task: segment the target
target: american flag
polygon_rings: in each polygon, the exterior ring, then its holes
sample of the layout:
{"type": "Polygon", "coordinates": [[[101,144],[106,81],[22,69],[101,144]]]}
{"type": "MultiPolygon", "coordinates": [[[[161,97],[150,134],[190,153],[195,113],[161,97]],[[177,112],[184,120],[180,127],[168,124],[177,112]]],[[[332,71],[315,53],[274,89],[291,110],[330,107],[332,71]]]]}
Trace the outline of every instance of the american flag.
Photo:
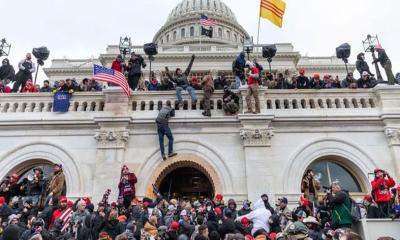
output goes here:
{"type": "Polygon", "coordinates": [[[105,82],[109,82],[115,84],[119,86],[123,89],[127,96],[130,96],[130,89],[127,81],[125,77],[121,72],[111,69],[95,64],[94,63],[93,74],[93,79],[96,80],[105,82]]]}
{"type": "Polygon", "coordinates": [[[64,210],[59,218],[60,219],[63,221],[63,226],[61,230],[61,232],[66,232],[67,228],[68,230],[70,220],[72,216],[73,212],[72,208],[68,208],[64,210]]]}
{"type": "Polygon", "coordinates": [[[201,14],[200,21],[201,26],[210,27],[216,26],[217,25],[217,21],[213,19],[208,18],[206,15],[201,14]]]}

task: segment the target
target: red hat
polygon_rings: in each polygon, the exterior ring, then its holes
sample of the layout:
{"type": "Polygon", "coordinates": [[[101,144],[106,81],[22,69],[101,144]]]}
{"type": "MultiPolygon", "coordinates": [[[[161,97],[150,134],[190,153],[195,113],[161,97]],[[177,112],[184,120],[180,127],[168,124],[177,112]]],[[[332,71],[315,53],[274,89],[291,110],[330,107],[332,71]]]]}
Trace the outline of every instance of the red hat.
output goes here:
{"type": "Polygon", "coordinates": [[[241,220],[241,222],[244,226],[245,225],[249,224],[249,219],[247,217],[243,217],[241,220]]]}
{"type": "Polygon", "coordinates": [[[121,170],[129,170],[129,167],[128,169],[127,165],[123,165],[121,170]]]}
{"type": "Polygon", "coordinates": [[[87,205],[91,204],[91,199],[89,197],[85,197],[82,199],[86,204],[87,205]]]}
{"type": "Polygon", "coordinates": [[[147,201],[143,203],[143,205],[144,207],[148,207],[149,205],[149,201],[148,203],[147,201]]]}
{"type": "Polygon", "coordinates": [[[179,223],[175,221],[173,221],[170,225],[170,230],[173,231],[178,231],[179,229],[179,223]]]}
{"type": "Polygon", "coordinates": [[[112,202],[111,205],[111,207],[115,207],[114,208],[117,206],[116,202],[112,202]]]}
{"type": "Polygon", "coordinates": [[[375,174],[378,172],[383,172],[383,170],[378,168],[377,167],[374,171],[374,175],[375,174]]]}
{"type": "Polygon", "coordinates": [[[400,185],[395,188],[397,189],[395,190],[400,191],[400,185]]]}
{"type": "Polygon", "coordinates": [[[364,195],[364,200],[372,202],[372,196],[370,195],[366,195],[365,197],[364,195]]]}
{"type": "Polygon", "coordinates": [[[69,200],[64,196],[60,196],[59,200],[60,204],[62,202],[66,202],[69,200]]]}
{"type": "Polygon", "coordinates": [[[5,204],[5,202],[6,202],[4,197],[0,197],[0,204],[5,204]]]}
{"type": "Polygon", "coordinates": [[[300,68],[299,71],[300,74],[304,74],[305,73],[305,69],[304,68],[300,68]]]}
{"type": "Polygon", "coordinates": [[[320,74],[316,73],[317,74],[314,74],[313,78],[316,79],[320,79],[320,74]]]}
{"type": "Polygon", "coordinates": [[[74,204],[72,201],[68,200],[67,203],[67,207],[71,208],[72,206],[73,208],[74,204]]]}
{"type": "Polygon", "coordinates": [[[214,209],[216,215],[218,215],[222,214],[222,212],[221,208],[218,207],[214,209]]]}
{"type": "Polygon", "coordinates": [[[118,218],[118,221],[121,222],[125,222],[127,219],[128,218],[124,215],[120,215],[118,218]]]}
{"type": "Polygon", "coordinates": [[[223,195],[221,194],[217,194],[215,198],[216,198],[217,201],[222,201],[223,199],[223,195]]]}

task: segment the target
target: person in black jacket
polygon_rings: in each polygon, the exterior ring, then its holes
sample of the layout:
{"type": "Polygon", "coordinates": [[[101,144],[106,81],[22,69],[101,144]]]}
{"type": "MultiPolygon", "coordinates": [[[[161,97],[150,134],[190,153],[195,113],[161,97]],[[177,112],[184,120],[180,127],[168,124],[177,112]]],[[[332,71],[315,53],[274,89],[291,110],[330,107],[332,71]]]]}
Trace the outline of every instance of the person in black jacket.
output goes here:
{"type": "Polygon", "coordinates": [[[195,59],[195,55],[193,54],[189,63],[189,64],[184,72],[179,68],[178,67],[175,71],[175,77],[172,77],[169,71],[168,67],[165,67],[166,74],[169,79],[173,82],[176,83],[176,94],[179,104],[182,105],[183,103],[181,93],[184,89],[185,90],[190,94],[192,101],[193,106],[197,103],[197,99],[195,89],[191,87],[187,79],[191,71],[192,66],[195,59]]]}
{"type": "Polygon", "coordinates": [[[357,71],[360,73],[360,77],[364,71],[368,73],[369,75],[373,76],[375,75],[371,73],[367,62],[365,60],[365,54],[363,53],[359,53],[357,56],[356,67],[357,71]]]}
{"type": "Polygon", "coordinates": [[[300,70],[299,68],[299,75],[296,79],[296,86],[297,84],[296,88],[299,89],[305,89],[309,88],[309,78],[305,76],[305,69],[301,68],[300,70]]]}
{"type": "Polygon", "coordinates": [[[373,88],[377,84],[375,79],[371,78],[369,74],[365,71],[362,74],[360,79],[358,79],[357,84],[358,88],[373,88]]]}
{"type": "Polygon", "coordinates": [[[239,89],[239,88],[243,83],[244,85],[245,75],[245,71],[244,69],[246,64],[245,53],[243,52],[241,52],[238,56],[233,62],[232,68],[234,76],[235,76],[235,83],[233,87],[232,85],[232,88],[239,89]]]}
{"type": "Polygon", "coordinates": [[[14,81],[15,75],[15,71],[12,65],[10,65],[9,60],[6,58],[2,60],[2,64],[0,67],[0,80],[6,80],[6,83],[12,81],[14,81]]]}
{"type": "Polygon", "coordinates": [[[128,62],[128,68],[127,66],[128,74],[128,83],[131,89],[134,90],[137,88],[142,72],[141,73],[141,68],[145,68],[146,66],[146,64],[142,56],[137,54],[134,52],[132,52],[131,57],[128,62]]]}
{"type": "Polygon", "coordinates": [[[115,211],[113,211],[109,214],[108,221],[106,221],[104,228],[101,230],[106,232],[113,238],[111,239],[115,239],[117,235],[118,235],[124,232],[124,228],[122,224],[118,220],[118,213],[115,211]]]}
{"type": "Polygon", "coordinates": [[[218,232],[219,232],[222,239],[225,239],[225,235],[231,233],[236,233],[236,226],[234,221],[232,218],[232,211],[228,209],[229,210],[226,210],[223,218],[224,218],[223,220],[219,220],[218,232]]]}

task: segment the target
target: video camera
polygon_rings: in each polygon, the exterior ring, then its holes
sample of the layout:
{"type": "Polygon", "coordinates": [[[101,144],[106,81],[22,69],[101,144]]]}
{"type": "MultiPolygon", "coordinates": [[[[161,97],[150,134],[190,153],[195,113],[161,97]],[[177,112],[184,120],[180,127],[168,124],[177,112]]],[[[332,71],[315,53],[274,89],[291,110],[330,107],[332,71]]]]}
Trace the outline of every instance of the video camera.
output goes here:
{"type": "Polygon", "coordinates": [[[331,193],[332,189],[332,187],[328,186],[330,187],[324,186],[321,187],[323,188],[325,193],[331,193]]]}

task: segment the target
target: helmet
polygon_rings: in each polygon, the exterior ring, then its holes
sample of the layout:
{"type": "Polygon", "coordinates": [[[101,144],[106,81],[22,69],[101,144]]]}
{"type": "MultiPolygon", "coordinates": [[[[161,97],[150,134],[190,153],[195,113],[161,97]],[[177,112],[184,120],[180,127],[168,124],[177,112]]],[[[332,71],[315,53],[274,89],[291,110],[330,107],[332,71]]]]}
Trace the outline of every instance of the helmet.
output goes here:
{"type": "Polygon", "coordinates": [[[290,224],[286,230],[286,232],[288,235],[296,237],[296,239],[302,239],[307,237],[309,232],[308,228],[302,223],[298,221],[295,222],[291,224],[290,224]]]}

